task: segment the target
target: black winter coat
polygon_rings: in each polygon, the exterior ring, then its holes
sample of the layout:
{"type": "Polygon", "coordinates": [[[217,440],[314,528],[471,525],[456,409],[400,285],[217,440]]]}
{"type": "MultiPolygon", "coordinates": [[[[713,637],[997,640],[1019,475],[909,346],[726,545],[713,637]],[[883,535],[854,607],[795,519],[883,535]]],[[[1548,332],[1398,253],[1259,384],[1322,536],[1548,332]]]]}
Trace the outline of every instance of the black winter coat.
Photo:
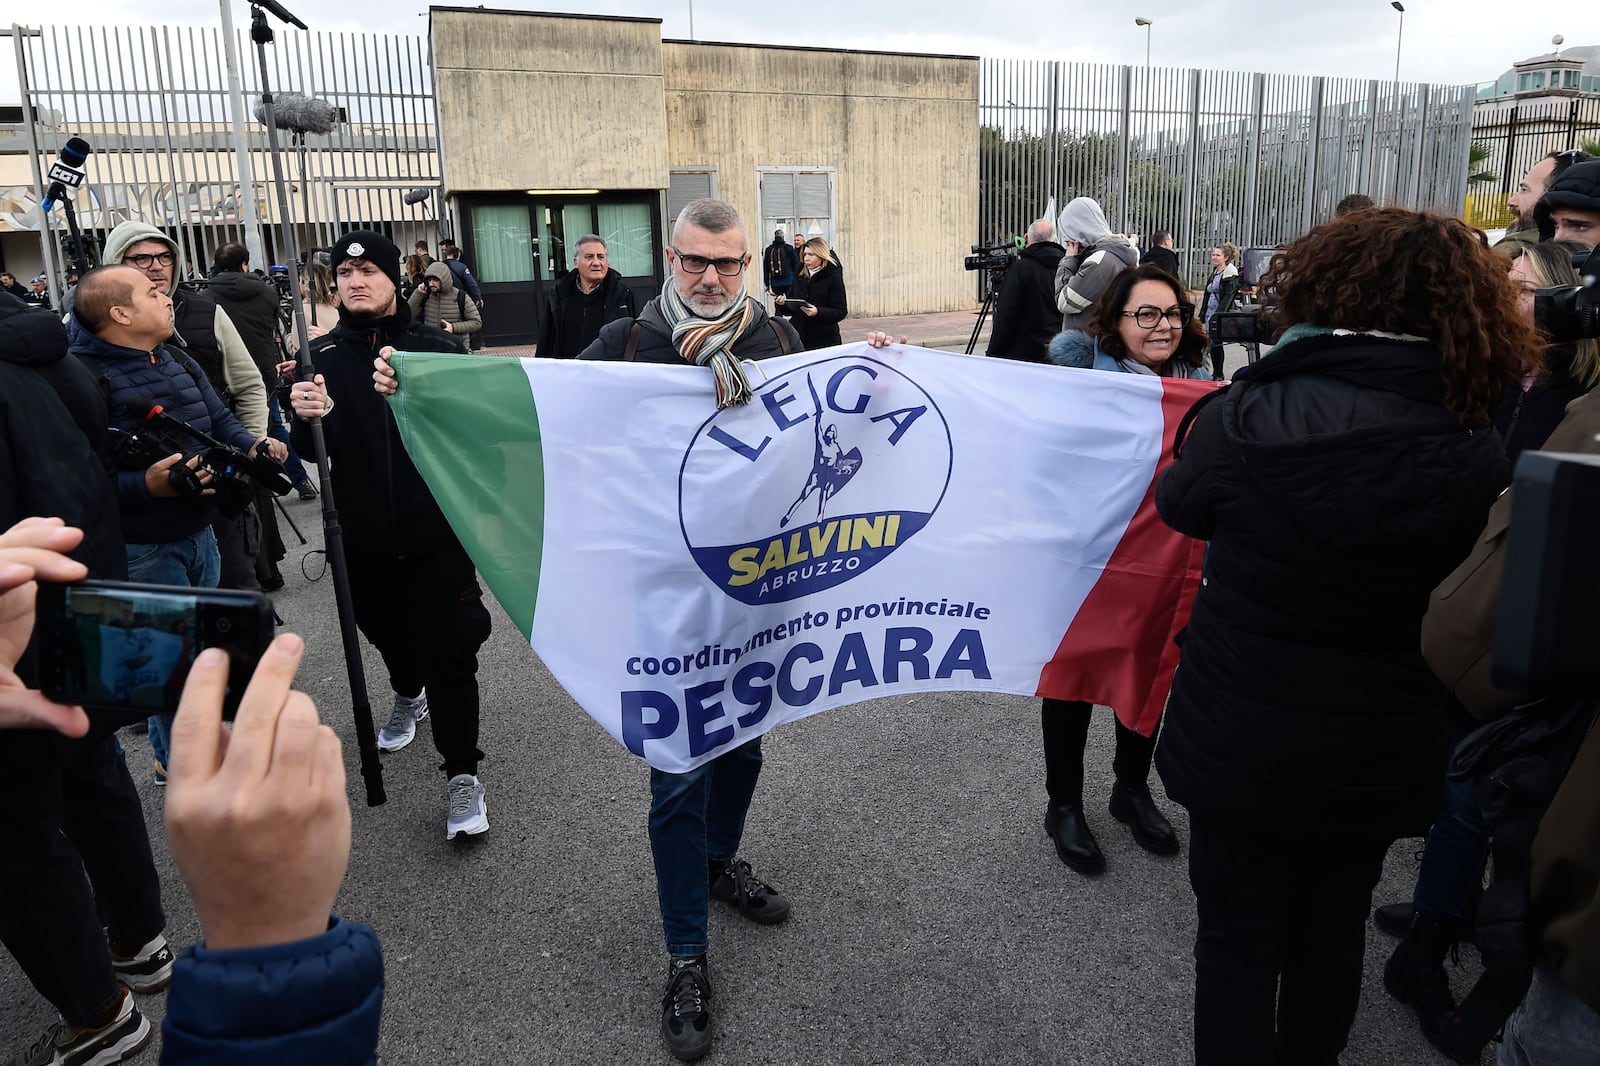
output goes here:
{"type": "MultiPolygon", "coordinates": [[[[797,332],[782,320],[770,318],[759,303],[754,303],[755,315],[748,331],[733,344],[733,354],[741,360],[757,360],[785,353],[778,336],[781,330],[794,353],[804,350],[797,332]]],[[[659,309],[658,299],[650,300],[636,320],[641,328],[634,361],[651,363],[688,365],[672,343],[671,331],[659,309]]],[[[598,338],[578,356],[581,360],[622,361],[633,320],[618,320],[603,327],[598,338]]]]}
{"type": "Polygon", "coordinates": [[[8,295],[0,295],[0,532],[28,516],[59,517],[85,531],[85,540],[70,554],[89,567],[92,577],[116,580],[126,578],[126,557],[110,461],[110,445],[104,398],[94,375],[68,353],[65,329],[56,317],[36,313],[28,304],[8,295]]]}
{"type": "Polygon", "coordinates": [[[1503,440],[1508,459],[1513,468],[1523,450],[1538,450],[1564,418],[1567,405],[1588,392],[1588,388],[1571,376],[1571,364],[1575,354],[1573,344],[1551,345],[1544,351],[1547,377],[1525,392],[1519,385],[1511,388],[1493,411],[1493,421],[1503,440]]]}
{"type": "MultiPolygon", "coordinates": [[[[460,544],[405,449],[387,399],[374,391],[372,380],[373,364],[378,352],[389,345],[403,351],[466,354],[459,339],[436,327],[413,322],[408,304],[397,301],[397,314],[373,323],[353,324],[341,314],[340,323],[309,346],[315,372],[322,375],[335,408],[322,419],[323,434],[337,483],[337,494],[349,550],[376,559],[410,559],[460,544]]],[[[310,424],[293,417],[290,437],[301,455],[314,455],[310,424]]]]}
{"type": "Polygon", "coordinates": [[[1428,345],[1356,336],[1314,336],[1283,344],[1205,403],[1177,460],[1157,481],[1156,503],[1163,520],[1182,533],[1210,541],[1204,577],[1186,634],[1157,752],[1157,766],[1170,796],[1193,813],[1235,819],[1266,835],[1390,839],[1423,833],[1437,811],[1446,756],[1445,691],[1420,655],[1420,624],[1432,589],[1466,556],[1510,473],[1499,438],[1487,424],[1469,429],[1445,406],[1437,353],[1428,345]]]}
{"type": "Polygon", "coordinates": [[[1060,329],[1061,315],[1056,306],[1054,284],[1056,269],[1065,254],[1064,248],[1056,242],[1041,242],[1026,246],[1006,273],[993,309],[993,323],[987,356],[1044,363],[1049,361],[1047,351],[1050,341],[1060,329]]]}
{"type": "MultiPolygon", "coordinates": [[[[573,351],[564,351],[560,340],[568,326],[567,317],[579,313],[578,271],[569,272],[552,286],[546,298],[546,305],[538,336],[537,355],[544,358],[575,358],[586,344],[573,351]]],[[[601,285],[601,326],[620,319],[632,320],[637,314],[634,295],[617,270],[611,267],[601,285]]]]}
{"type": "Polygon", "coordinates": [[[813,276],[801,269],[785,297],[789,300],[804,300],[816,305],[817,315],[809,316],[790,306],[779,306],[778,312],[790,317],[806,351],[813,351],[842,344],[839,323],[848,313],[847,297],[840,266],[825,263],[813,276]]]}
{"type": "Polygon", "coordinates": [[[1146,250],[1141,257],[1140,265],[1154,265],[1178,279],[1179,262],[1175,252],[1170,249],[1158,246],[1146,250]]]}
{"type": "Polygon", "coordinates": [[[278,378],[276,367],[279,357],[277,341],[278,295],[272,283],[259,275],[240,271],[218,272],[209,282],[207,292],[225,312],[238,331],[263,377],[263,382],[269,391],[276,387],[278,378]]]}

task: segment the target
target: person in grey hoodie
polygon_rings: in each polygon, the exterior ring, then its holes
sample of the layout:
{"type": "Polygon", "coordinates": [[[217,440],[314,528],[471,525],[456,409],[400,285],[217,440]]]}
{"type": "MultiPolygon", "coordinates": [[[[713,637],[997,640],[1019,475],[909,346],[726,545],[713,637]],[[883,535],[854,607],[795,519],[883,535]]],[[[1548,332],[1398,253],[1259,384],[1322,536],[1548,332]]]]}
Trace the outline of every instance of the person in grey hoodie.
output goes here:
{"type": "Polygon", "coordinates": [[[1077,197],[1068,203],[1059,216],[1057,234],[1066,251],[1055,272],[1055,292],[1057,308],[1062,312],[1062,331],[1080,331],[1085,328],[1095,304],[1116,276],[1124,270],[1138,266],[1139,253],[1135,245],[1123,236],[1112,234],[1100,205],[1093,198],[1077,197]]]}

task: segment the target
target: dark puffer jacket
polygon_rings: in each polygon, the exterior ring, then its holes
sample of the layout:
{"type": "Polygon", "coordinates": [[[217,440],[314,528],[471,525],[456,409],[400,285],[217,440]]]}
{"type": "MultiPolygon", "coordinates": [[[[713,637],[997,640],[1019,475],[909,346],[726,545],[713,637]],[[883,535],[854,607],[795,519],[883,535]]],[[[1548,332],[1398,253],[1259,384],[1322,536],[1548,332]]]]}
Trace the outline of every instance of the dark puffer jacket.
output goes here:
{"type": "Polygon", "coordinates": [[[1047,348],[1060,326],[1060,315],[1056,307],[1054,287],[1056,269],[1065,253],[1061,245],[1052,240],[1027,245],[1007,272],[994,305],[991,338],[986,352],[987,356],[1048,363],[1047,348]]]}
{"type": "Polygon", "coordinates": [[[1420,656],[1420,625],[1431,589],[1465,557],[1510,472],[1497,434],[1486,424],[1468,429],[1444,404],[1438,354],[1428,344],[1355,336],[1315,335],[1281,344],[1269,357],[1243,371],[1200,411],[1177,462],[1157,482],[1156,505],[1169,526],[1210,543],[1204,580],[1192,614],[1157,753],[1157,766],[1172,798],[1195,813],[1239,819],[1265,835],[1391,837],[1421,834],[1436,814],[1446,752],[1444,689],[1420,656]]]}
{"type": "MultiPolygon", "coordinates": [[[[337,494],[351,550],[378,559],[411,559],[457,544],[454,533],[405,449],[387,400],[372,389],[373,362],[381,348],[392,346],[401,351],[465,354],[461,342],[441,329],[413,321],[408,305],[397,301],[396,314],[372,323],[352,323],[341,314],[340,324],[309,345],[315,373],[323,375],[335,409],[321,420],[325,443],[337,480],[337,494]]],[[[315,454],[310,425],[296,418],[292,420],[291,439],[301,455],[315,454]]]]}
{"type": "MultiPolygon", "coordinates": [[[[81,326],[72,335],[71,350],[98,379],[103,378],[109,395],[109,425],[128,434],[144,426],[143,418],[129,410],[128,405],[137,396],[161,405],[167,414],[243,451],[252,452],[258,441],[221,401],[196,363],[161,346],[147,352],[113,345],[92,334],[81,326]]],[[[124,536],[130,544],[166,544],[192,534],[211,524],[219,513],[206,496],[152,498],[146,486],[144,471],[118,470],[116,480],[124,536]]],[[[184,453],[196,454],[202,447],[196,443],[184,453]]]]}
{"type": "Polygon", "coordinates": [[[1503,440],[1508,459],[1513,467],[1523,450],[1538,450],[1564,418],[1568,404],[1589,392],[1589,388],[1572,376],[1572,366],[1576,346],[1569,344],[1547,346],[1544,357],[1546,376],[1527,390],[1515,385],[1502,399],[1493,412],[1493,421],[1503,440]]]}
{"type": "MultiPolygon", "coordinates": [[[[658,298],[650,301],[636,320],[619,320],[603,327],[598,338],[578,356],[581,360],[623,360],[629,334],[635,321],[641,326],[635,361],[668,364],[686,364],[672,342],[671,331],[659,309],[658,298]]],[[[792,352],[804,351],[797,332],[781,319],[770,318],[759,304],[753,301],[755,312],[750,328],[733,344],[733,353],[740,359],[760,359],[785,353],[777,333],[784,330],[792,352]]]]}
{"type": "Polygon", "coordinates": [[[378,939],[371,927],[332,918],[328,931],[310,939],[265,947],[215,951],[200,943],[176,960],[162,1028],[161,1066],[275,1066],[286,1063],[326,1066],[365,1066],[375,1062],[384,990],[383,961],[378,939]]]}
{"type": "Polygon", "coordinates": [[[85,530],[85,539],[71,555],[90,568],[92,576],[105,579],[126,578],[126,560],[116,497],[110,475],[109,439],[103,398],[93,375],[76,359],[68,356],[65,328],[54,316],[36,313],[28,304],[8,295],[0,295],[0,531],[29,516],[59,517],[85,530]]]}

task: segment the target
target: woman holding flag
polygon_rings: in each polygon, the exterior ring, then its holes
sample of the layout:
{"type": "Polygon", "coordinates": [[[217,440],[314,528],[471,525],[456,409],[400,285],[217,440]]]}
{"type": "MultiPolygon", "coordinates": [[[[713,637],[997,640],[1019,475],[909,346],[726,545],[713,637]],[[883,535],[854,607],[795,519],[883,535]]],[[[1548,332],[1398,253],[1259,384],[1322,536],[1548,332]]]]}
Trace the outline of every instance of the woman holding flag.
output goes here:
{"type": "Polygon", "coordinates": [[[1503,449],[1489,422],[1490,407],[1538,356],[1539,343],[1518,308],[1503,262],[1460,220],[1394,208],[1335,218],[1277,254],[1265,282],[1279,339],[1271,353],[1189,414],[1193,430],[1179,440],[1176,463],[1157,479],[1156,505],[1169,526],[1209,543],[1205,574],[1185,637],[1156,762],[1170,796],[1190,811],[1189,873],[1197,904],[1195,1042],[1199,1064],[1336,1063],[1359,1004],[1370,896],[1392,842],[1425,831],[1437,810],[1446,751],[1445,692],[1420,655],[1420,626],[1430,590],[1465,557],[1510,474],[1503,449]]]}

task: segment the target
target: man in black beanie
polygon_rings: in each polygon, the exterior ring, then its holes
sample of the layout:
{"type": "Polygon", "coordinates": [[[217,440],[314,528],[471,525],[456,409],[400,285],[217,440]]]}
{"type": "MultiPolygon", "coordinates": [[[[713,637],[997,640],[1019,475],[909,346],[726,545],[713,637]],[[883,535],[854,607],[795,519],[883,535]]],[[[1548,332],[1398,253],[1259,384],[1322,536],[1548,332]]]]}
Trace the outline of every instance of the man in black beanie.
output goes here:
{"type": "Polygon", "coordinates": [[[489,635],[491,623],[473,565],[406,452],[387,402],[372,389],[373,362],[383,349],[465,354],[459,340],[443,330],[413,321],[407,302],[398,298],[401,251],[383,235],[366,230],[348,233],[334,245],[330,257],[340,304],[338,325],[309,345],[315,375],[292,386],[291,402],[296,418],[291,436],[299,452],[309,455],[312,444],[306,420],[321,416],[327,450],[338,474],[338,492],[346,536],[346,558],[357,625],[384,658],[395,694],[393,713],[378,735],[379,750],[397,751],[412,743],[418,721],[427,716],[448,783],[447,839],[488,829],[484,788],[478,777],[479,692],[476,679],[478,650],[489,635]]]}
{"type": "Polygon", "coordinates": [[[1534,208],[1533,215],[1542,240],[1572,241],[1593,247],[1600,242],[1600,158],[1576,163],[1566,168],[1548,187],[1534,208]]]}

